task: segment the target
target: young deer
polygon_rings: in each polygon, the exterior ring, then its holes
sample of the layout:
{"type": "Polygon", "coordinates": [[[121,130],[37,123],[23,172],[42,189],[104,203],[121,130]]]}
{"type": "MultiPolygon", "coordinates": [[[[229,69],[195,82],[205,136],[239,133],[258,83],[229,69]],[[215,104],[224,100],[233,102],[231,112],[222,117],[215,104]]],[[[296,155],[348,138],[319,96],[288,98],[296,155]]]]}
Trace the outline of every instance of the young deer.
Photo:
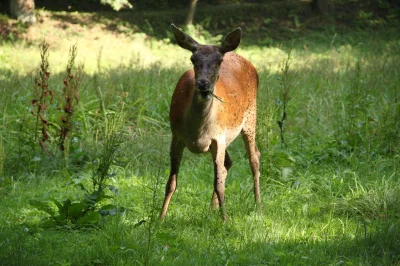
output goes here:
{"type": "Polygon", "coordinates": [[[201,45],[188,35],[179,30],[176,26],[171,24],[172,31],[179,46],[192,52],[191,60],[193,64],[193,68],[184,73],[179,80],[173,93],[169,116],[172,133],[172,140],[170,150],[171,169],[169,179],[167,183],[164,202],[160,218],[163,218],[166,214],[170,200],[176,189],[180,163],[185,146],[193,153],[203,153],[211,151],[214,165],[214,190],[212,198],[212,207],[217,208],[219,204],[223,221],[227,219],[224,203],[225,182],[228,170],[233,165],[226,148],[241,132],[247,152],[254,180],[254,190],[256,203],[260,204],[259,170],[260,153],[257,148],[255,140],[256,128],[256,98],[258,86],[258,75],[255,68],[249,61],[238,55],[230,52],[236,49],[240,43],[241,29],[237,29],[227,35],[220,46],[206,45],[201,45]]]}

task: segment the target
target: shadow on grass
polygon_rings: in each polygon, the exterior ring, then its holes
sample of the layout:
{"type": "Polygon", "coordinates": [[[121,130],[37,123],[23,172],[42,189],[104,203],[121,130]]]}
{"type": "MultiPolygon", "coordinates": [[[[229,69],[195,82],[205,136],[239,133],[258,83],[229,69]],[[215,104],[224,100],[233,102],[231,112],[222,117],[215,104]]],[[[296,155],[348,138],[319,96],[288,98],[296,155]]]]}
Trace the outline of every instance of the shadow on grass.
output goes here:
{"type": "MultiPolygon", "coordinates": [[[[302,2],[276,2],[269,4],[239,4],[212,6],[200,5],[197,9],[195,24],[201,25],[202,31],[206,31],[213,35],[225,34],[230,31],[240,26],[245,31],[243,42],[249,45],[268,45],[272,44],[274,39],[278,41],[287,40],[302,35],[306,28],[296,26],[292,14],[297,14],[306,20],[310,19],[320,21],[321,17],[313,15],[309,6],[302,2]],[[252,13],[252,17],[247,15],[252,13]],[[264,16],[269,13],[268,17],[264,16]]],[[[172,22],[182,27],[186,19],[187,9],[170,9],[161,11],[141,10],[123,10],[118,12],[106,11],[99,11],[95,13],[86,14],[62,13],[51,13],[51,16],[62,24],[66,22],[90,27],[96,24],[102,24],[103,28],[109,31],[119,33],[134,33],[141,32],[146,34],[150,38],[160,40],[173,37],[169,32],[169,27],[172,22]]],[[[313,21],[313,25],[318,24],[313,21]]]]}
{"type": "MultiPolygon", "coordinates": [[[[195,265],[224,265],[228,264],[237,265],[331,265],[342,264],[397,265],[400,261],[400,224],[398,220],[376,222],[367,232],[346,232],[345,234],[331,235],[322,240],[320,235],[298,236],[283,232],[279,235],[271,236],[275,233],[267,228],[259,221],[254,225],[241,221],[222,223],[217,215],[198,216],[180,219],[173,217],[168,218],[158,228],[161,233],[154,235],[154,241],[153,245],[164,252],[159,256],[155,251],[152,263],[156,264],[163,260],[169,265],[179,265],[185,262],[195,265]],[[242,229],[234,226],[239,223],[242,229]],[[284,238],[291,238],[296,240],[288,240],[284,238]],[[251,235],[257,238],[252,240],[251,235]]],[[[246,215],[240,219],[246,219],[246,215]]]]}
{"type": "MultiPolygon", "coordinates": [[[[365,235],[359,234],[351,236],[337,235],[325,240],[313,240],[313,236],[300,238],[296,240],[271,239],[263,228],[253,228],[250,235],[265,234],[265,239],[252,239],[246,234],[231,228],[230,224],[223,224],[218,220],[202,218],[195,219],[170,219],[158,225],[158,231],[152,231],[149,259],[151,265],[212,265],[348,265],[397,265],[400,261],[400,225],[398,221],[386,222],[377,225],[372,232],[365,235]],[[186,230],[190,230],[190,235],[184,235],[186,230]]],[[[142,262],[146,259],[147,230],[146,226],[130,229],[125,225],[119,224],[120,228],[111,232],[110,228],[98,230],[94,229],[79,231],[47,230],[37,230],[23,226],[2,226],[0,230],[0,236],[2,240],[0,247],[0,259],[4,265],[44,265],[61,263],[84,264],[97,264],[94,262],[110,265],[128,265],[133,262],[142,262]]]]}
{"type": "MultiPolygon", "coordinates": [[[[293,40],[293,42],[300,38],[317,33],[332,35],[338,34],[352,34],[360,29],[371,31],[378,31],[386,27],[397,27],[399,20],[399,4],[394,1],[389,1],[379,5],[373,1],[362,3],[358,1],[340,1],[336,3],[335,12],[329,15],[319,15],[313,12],[311,5],[308,1],[281,1],[272,0],[262,3],[227,4],[213,5],[205,4],[200,1],[197,6],[194,23],[201,26],[201,31],[214,36],[224,34],[238,27],[243,27],[243,41],[244,45],[271,46],[293,40]]],[[[166,7],[156,10],[150,7],[146,8],[140,7],[129,10],[113,11],[109,5],[103,5],[98,1],[76,1],[72,0],[64,1],[35,0],[36,9],[50,10],[51,15],[54,19],[59,20],[59,28],[64,29],[70,24],[78,24],[82,26],[92,27],[98,25],[105,30],[115,33],[131,34],[140,32],[156,40],[161,40],[173,37],[169,32],[169,24],[174,23],[180,27],[184,26],[189,6],[182,8],[186,5],[171,6],[167,3],[159,4],[166,7]]],[[[16,41],[20,37],[17,33],[11,41],[16,41]]],[[[1,3],[0,8],[5,9],[7,5],[1,3]]]]}
{"type": "MultiPolygon", "coordinates": [[[[320,16],[312,11],[311,4],[306,1],[270,1],[262,4],[257,3],[210,5],[199,3],[196,12],[194,23],[201,25],[203,30],[213,35],[225,34],[229,31],[238,27],[242,27],[244,34],[244,44],[249,45],[258,45],[269,46],[283,41],[294,40],[314,32],[328,32],[332,36],[336,33],[350,34],[360,29],[378,30],[383,27],[389,26],[393,23],[397,26],[399,16],[394,16],[399,8],[399,4],[389,2],[385,8],[374,3],[363,4],[353,1],[346,4],[337,4],[334,14],[320,16]],[[358,14],[367,14],[362,16],[358,14]]],[[[90,5],[70,3],[56,4],[51,1],[38,1],[37,5],[39,9],[43,7],[48,10],[65,11],[91,11],[91,19],[80,19],[70,13],[65,13],[61,15],[56,13],[54,17],[62,20],[89,26],[94,23],[103,23],[108,31],[120,33],[121,25],[130,28],[130,32],[143,32],[151,38],[159,40],[172,37],[169,33],[169,26],[172,22],[179,26],[184,26],[188,8],[181,8],[171,7],[163,10],[143,9],[122,10],[118,12],[111,11],[110,7],[91,2],[90,5]]]]}

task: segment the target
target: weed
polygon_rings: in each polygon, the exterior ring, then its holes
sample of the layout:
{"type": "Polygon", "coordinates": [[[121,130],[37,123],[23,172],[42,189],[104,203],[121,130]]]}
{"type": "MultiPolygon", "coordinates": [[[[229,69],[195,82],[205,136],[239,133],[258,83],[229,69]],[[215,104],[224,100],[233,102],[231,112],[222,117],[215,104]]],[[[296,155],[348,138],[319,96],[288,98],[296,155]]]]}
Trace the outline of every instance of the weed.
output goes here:
{"type": "Polygon", "coordinates": [[[123,128],[125,120],[124,107],[123,102],[119,110],[113,114],[111,118],[106,117],[105,125],[105,129],[103,138],[102,151],[99,156],[94,162],[93,170],[91,179],[92,181],[94,191],[103,191],[106,185],[107,180],[110,178],[110,168],[115,156],[117,151],[123,142],[124,138],[123,128]]]}
{"type": "Polygon", "coordinates": [[[80,179],[76,179],[72,183],[85,192],[84,197],[77,201],[72,200],[68,198],[62,201],[54,200],[51,202],[35,200],[30,200],[30,204],[40,210],[45,212],[50,216],[50,220],[57,225],[78,225],[83,226],[94,225],[96,226],[100,224],[102,216],[111,215],[115,215],[124,211],[125,209],[112,204],[101,205],[99,204],[114,197],[106,193],[106,187],[115,195],[119,192],[114,186],[108,184],[108,180],[116,174],[110,172],[112,163],[115,158],[117,151],[123,142],[123,138],[122,129],[124,125],[124,113],[122,104],[121,109],[116,112],[112,117],[108,118],[104,132],[102,149],[99,155],[98,153],[99,158],[95,159],[92,165],[91,188],[87,187],[80,179]],[[56,207],[57,212],[54,209],[54,204],[56,207]]]}
{"type": "MultiPolygon", "coordinates": [[[[44,41],[40,46],[41,63],[39,73],[39,78],[35,76],[34,97],[31,103],[32,107],[31,113],[37,117],[36,124],[36,128],[38,128],[40,123],[42,136],[39,142],[44,151],[49,155],[50,155],[46,142],[49,138],[48,129],[50,122],[45,118],[46,110],[52,102],[54,97],[54,93],[49,88],[48,82],[50,75],[49,65],[48,58],[49,54],[48,50],[50,45],[44,41]]],[[[36,129],[35,140],[36,142],[39,137],[37,135],[37,131],[36,129]]]]}
{"type": "Polygon", "coordinates": [[[2,135],[0,133],[0,178],[3,174],[4,169],[5,155],[5,151],[3,139],[2,135]]]}
{"type": "Polygon", "coordinates": [[[291,57],[291,51],[290,51],[287,56],[286,60],[284,62],[279,76],[277,76],[280,84],[280,94],[279,105],[281,105],[282,115],[280,120],[278,120],[278,123],[280,131],[281,142],[282,146],[286,145],[284,134],[285,130],[284,126],[284,122],[287,118],[287,107],[290,100],[290,96],[289,95],[291,88],[289,73],[289,69],[291,57]]]}
{"type": "Polygon", "coordinates": [[[272,174],[273,163],[273,158],[274,134],[273,129],[276,123],[274,123],[277,110],[277,105],[274,99],[274,92],[272,84],[268,84],[268,80],[261,79],[259,86],[259,91],[265,91],[264,98],[259,97],[258,101],[259,105],[258,106],[259,111],[258,113],[257,136],[258,142],[260,146],[260,150],[263,152],[263,156],[261,158],[267,160],[268,169],[262,169],[263,175],[270,177],[272,174]]]}
{"type": "MultiPolygon", "coordinates": [[[[159,190],[161,181],[160,176],[160,172],[158,172],[153,182],[153,187],[151,187],[152,194],[151,196],[149,210],[149,219],[147,223],[146,222],[147,236],[147,240],[146,238],[147,243],[146,248],[144,260],[144,265],[151,265],[151,259],[154,237],[155,236],[157,231],[159,208],[157,207],[158,205],[157,194],[159,190]]],[[[139,225],[143,223],[143,219],[139,225]]]]}

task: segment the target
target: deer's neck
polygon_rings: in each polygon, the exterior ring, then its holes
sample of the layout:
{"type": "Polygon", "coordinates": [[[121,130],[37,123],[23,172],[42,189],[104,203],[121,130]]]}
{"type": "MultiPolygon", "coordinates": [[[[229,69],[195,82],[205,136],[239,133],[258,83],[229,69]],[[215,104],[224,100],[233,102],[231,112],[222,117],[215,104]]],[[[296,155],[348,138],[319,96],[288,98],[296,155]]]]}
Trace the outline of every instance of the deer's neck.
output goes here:
{"type": "Polygon", "coordinates": [[[213,97],[211,97],[208,99],[202,99],[202,98],[199,92],[195,89],[192,94],[190,106],[187,113],[187,120],[190,124],[195,125],[203,126],[212,120],[214,116],[215,101],[213,97]]]}

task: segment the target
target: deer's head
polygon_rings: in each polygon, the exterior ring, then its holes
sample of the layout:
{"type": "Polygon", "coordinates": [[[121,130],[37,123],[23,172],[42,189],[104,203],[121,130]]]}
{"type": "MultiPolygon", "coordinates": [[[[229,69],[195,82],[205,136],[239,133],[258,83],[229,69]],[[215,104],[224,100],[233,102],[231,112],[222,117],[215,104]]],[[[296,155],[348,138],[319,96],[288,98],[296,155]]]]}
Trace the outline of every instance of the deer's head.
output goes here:
{"type": "Polygon", "coordinates": [[[241,29],[238,28],[227,35],[219,46],[211,45],[203,45],[196,42],[193,38],[181,31],[173,24],[171,24],[171,28],[178,45],[183,48],[192,52],[191,61],[193,64],[195,76],[195,85],[203,99],[210,99],[213,94],[214,88],[219,76],[219,70],[225,53],[235,50],[240,45],[241,29]]]}

